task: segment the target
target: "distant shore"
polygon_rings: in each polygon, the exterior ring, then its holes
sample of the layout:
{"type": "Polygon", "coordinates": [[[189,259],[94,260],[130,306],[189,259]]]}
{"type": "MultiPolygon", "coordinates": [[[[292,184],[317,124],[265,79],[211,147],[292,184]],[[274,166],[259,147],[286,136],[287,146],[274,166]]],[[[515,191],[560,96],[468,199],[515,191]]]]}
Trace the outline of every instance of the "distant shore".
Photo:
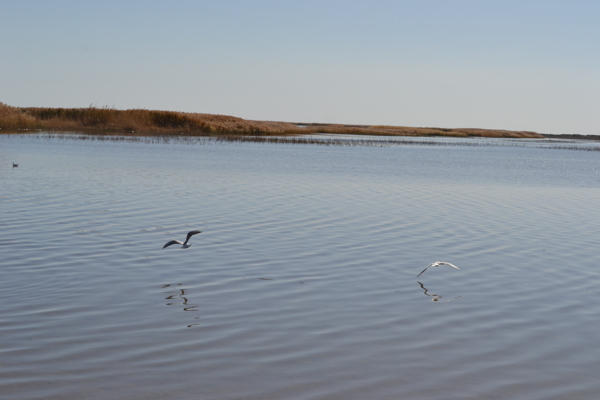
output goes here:
{"type": "Polygon", "coordinates": [[[315,123],[300,123],[247,120],[231,116],[222,115],[139,109],[119,110],[108,107],[64,108],[15,107],[0,103],[0,134],[36,130],[70,132],[81,132],[103,134],[152,135],[187,135],[191,136],[246,135],[264,136],[310,134],[322,133],[339,134],[428,137],[437,136],[460,137],[531,138],[544,138],[545,136],[536,132],[467,128],[412,127],[380,125],[358,125],[315,123]]]}
{"type": "Polygon", "coordinates": [[[570,134],[544,134],[543,136],[550,139],[561,139],[582,140],[587,140],[600,141],[600,135],[592,135],[570,134]]]}

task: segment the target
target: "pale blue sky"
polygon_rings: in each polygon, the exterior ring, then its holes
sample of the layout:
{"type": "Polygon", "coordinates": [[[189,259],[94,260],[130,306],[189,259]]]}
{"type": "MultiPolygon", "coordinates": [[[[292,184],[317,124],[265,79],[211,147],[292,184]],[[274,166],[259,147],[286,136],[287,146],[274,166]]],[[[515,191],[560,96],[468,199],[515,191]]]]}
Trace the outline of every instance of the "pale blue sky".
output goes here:
{"type": "Polygon", "coordinates": [[[172,110],[233,115],[247,119],[417,126],[494,128],[556,133],[600,134],[600,1],[460,1],[249,1],[84,1],[56,1],[0,0],[0,101],[15,106],[84,107],[91,105],[172,110]]]}

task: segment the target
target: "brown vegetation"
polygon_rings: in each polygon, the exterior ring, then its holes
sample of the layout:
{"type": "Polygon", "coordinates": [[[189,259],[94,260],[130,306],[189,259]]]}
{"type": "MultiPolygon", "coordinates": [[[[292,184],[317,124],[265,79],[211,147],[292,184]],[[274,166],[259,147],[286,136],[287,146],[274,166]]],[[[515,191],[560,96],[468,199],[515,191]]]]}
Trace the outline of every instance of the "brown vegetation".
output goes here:
{"type": "Polygon", "coordinates": [[[310,123],[305,124],[269,121],[255,121],[229,116],[221,115],[137,109],[119,110],[108,107],[68,108],[13,107],[0,103],[0,129],[4,132],[20,130],[71,131],[148,135],[146,134],[179,134],[205,136],[220,135],[287,135],[321,133],[398,136],[482,136],[487,137],[540,138],[544,136],[534,132],[476,129],[419,128],[398,126],[326,124],[310,123]]]}
{"type": "Polygon", "coordinates": [[[410,127],[377,125],[353,125],[331,124],[321,124],[312,123],[308,124],[302,124],[312,133],[329,133],[348,134],[371,135],[398,136],[441,136],[464,137],[472,136],[487,137],[533,138],[543,138],[544,136],[535,132],[525,131],[492,130],[488,129],[462,128],[451,129],[445,128],[410,127]]]}
{"type": "Polygon", "coordinates": [[[571,134],[544,134],[545,137],[552,139],[560,139],[581,140],[596,141],[600,141],[600,135],[593,135],[571,134]]]}
{"type": "Polygon", "coordinates": [[[126,110],[119,110],[107,107],[69,108],[39,108],[35,107],[23,108],[13,107],[0,103],[0,129],[5,130],[38,129],[50,131],[76,131],[109,133],[172,134],[208,135],[213,134],[281,134],[297,128],[292,124],[282,123],[250,121],[230,116],[136,109],[126,110]]]}

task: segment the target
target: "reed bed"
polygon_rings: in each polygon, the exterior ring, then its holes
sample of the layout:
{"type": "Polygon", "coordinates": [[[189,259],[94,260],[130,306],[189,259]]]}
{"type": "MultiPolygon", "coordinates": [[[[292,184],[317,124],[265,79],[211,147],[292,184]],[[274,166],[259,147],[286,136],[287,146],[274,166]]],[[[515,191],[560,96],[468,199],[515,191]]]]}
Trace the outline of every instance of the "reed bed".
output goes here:
{"type": "Polygon", "coordinates": [[[328,124],[308,123],[306,124],[295,124],[305,127],[305,129],[314,133],[349,134],[380,136],[406,136],[425,137],[429,136],[442,137],[446,136],[451,137],[476,137],[531,138],[543,138],[544,136],[538,133],[529,131],[519,131],[497,130],[469,128],[454,128],[413,127],[378,125],[354,125],[328,124]]]}
{"type": "Polygon", "coordinates": [[[5,133],[13,131],[31,130],[83,132],[102,134],[111,133],[133,135],[173,135],[206,136],[240,135],[263,136],[303,135],[319,133],[382,136],[401,136],[498,137],[521,138],[544,138],[536,132],[460,128],[456,129],[442,128],[426,128],[380,125],[356,125],[309,123],[295,123],[272,121],[257,121],[222,115],[139,109],[119,110],[109,107],[65,108],[15,107],[0,103],[0,132],[5,133]]]}
{"type": "Polygon", "coordinates": [[[592,135],[570,134],[544,134],[545,137],[552,139],[580,140],[599,141],[600,141],[600,135],[592,135]]]}
{"type": "Polygon", "coordinates": [[[212,135],[217,134],[242,134],[263,135],[282,134],[299,129],[292,124],[254,121],[249,121],[239,118],[228,116],[167,111],[134,109],[128,110],[118,110],[110,107],[66,108],[39,108],[35,107],[23,108],[12,107],[0,103],[0,129],[5,130],[15,130],[34,129],[50,131],[74,131],[99,133],[158,134],[212,135]]]}
{"type": "Polygon", "coordinates": [[[590,145],[565,144],[561,141],[553,141],[527,142],[518,140],[512,141],[476,141],[464,140],[448,141],[429,139],[409,139],[393,137],[387,138],[345,138],[325,137],[317,135],[313,136],[266,136],[232,135],[207,136],[165,135],[142,136],[57,133],[41,133],[39,134],[15,134],[15,136],[35,139],[43,139],[54,140],[58,139],[67,140],[104,141],[155,144],[186,144],[207,145],[223,143],[262,143],[333,146],[368,147],[434,146],[459,147],[487,147],[491,146],[510,147],[532,147],[548,149],[575,150],[582,151],[600,151],[600,146],[590,145]]]}

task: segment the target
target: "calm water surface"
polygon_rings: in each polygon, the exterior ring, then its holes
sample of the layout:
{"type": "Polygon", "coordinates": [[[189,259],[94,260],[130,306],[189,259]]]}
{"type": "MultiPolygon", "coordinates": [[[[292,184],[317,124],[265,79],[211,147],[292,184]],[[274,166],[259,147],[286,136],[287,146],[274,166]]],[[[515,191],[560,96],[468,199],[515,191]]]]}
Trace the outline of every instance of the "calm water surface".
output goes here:
{"type": "Polygon", "coordinates": [[[559,143],[501,141],[485,146],[446,145],[350,146],[164,141],[117,142],[6,135],[0,137],[0,388],[1,399],[385,399],[597,399],[600,392],[600,237],[600,152],[559,149],[559,143]],[[192,229],[202,230],[189,249],[161,248],[169,239],[182,239],[192,229]],[[417,278],[425,266],[437,260],[452,262],[462,269],[432,268],[417,278]]]}

